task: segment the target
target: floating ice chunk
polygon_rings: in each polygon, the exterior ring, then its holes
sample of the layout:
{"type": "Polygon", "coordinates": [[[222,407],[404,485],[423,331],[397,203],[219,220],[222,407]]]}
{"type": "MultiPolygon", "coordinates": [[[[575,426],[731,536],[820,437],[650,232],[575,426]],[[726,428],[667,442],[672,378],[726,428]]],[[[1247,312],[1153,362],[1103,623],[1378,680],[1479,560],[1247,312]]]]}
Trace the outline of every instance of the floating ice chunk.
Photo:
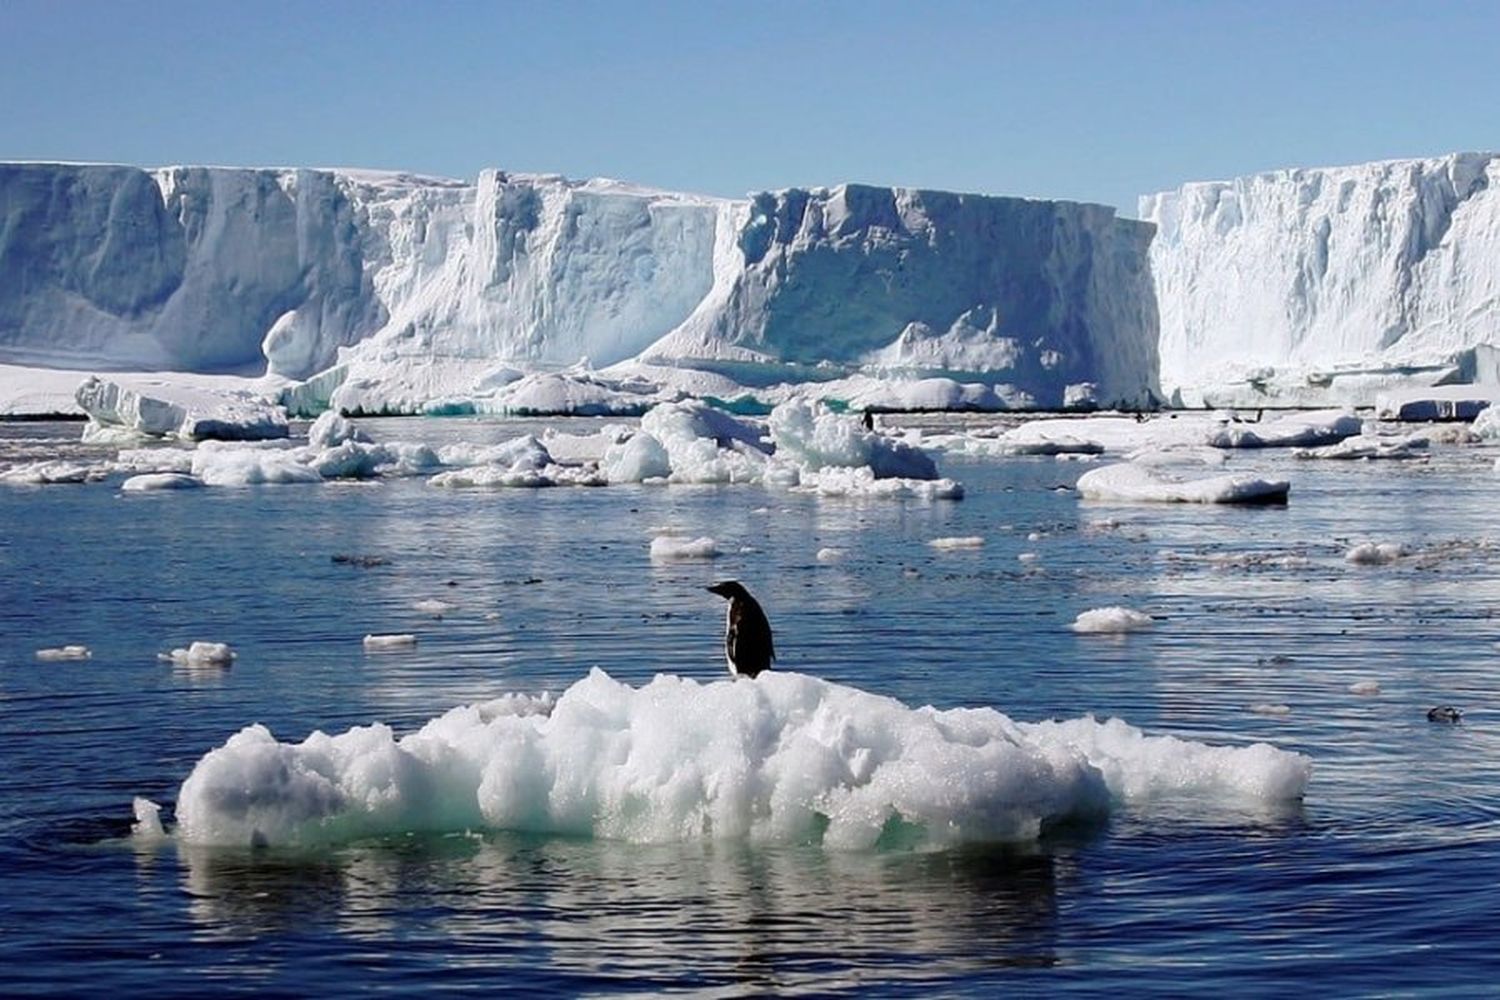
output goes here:
{"type": "Polygon", "coordinates": [[[1022,552],[1017,555],[1017,561],[1024,563],[1032,563],[1038,561],[1039,555],[1034,552],[1022,552]]]}
{"type": "Polygon", "coordinates": [[[322,449],[332,448],[349,441],[369,443],[370,439],[349,420],[333,410],[328,410],[317,417],[308,429],[308,441],[310,445],[322,449]]]}
{"type": "Polygon", "coordinates": [[[457,606],[441,599],[424,599],[414,603],[411,607],[418,612],[438,618],[442,618],[445,614],[453,610],[457,606]]]}
{"type": "Polygon", "coordinates": [[[1385,437],[1364,434],[1347,438],[1335,444],[1314,448],[1298,448],[1292,452],[1297,458],[1306,459],[1341,460],[1406,460],[1426,457],[1429,443],[1428,437],[1420,435],[1410,435],[1398,437],[1385,437]]]}
{"type": "Polygon", "coordinates": [[[1354,694],[1364,696],[1371,696],[1381,693],[1381,686],[1377,681],[1371,680],[1357,681],[1349,685],[1348,690],[1354,694]]]}
{"type": "Polygon", "coordinates": [[[673,473],[669,453],[657,438],[642,430],[625,441],[608,447],[600,463],[600,471],[610,483],[639,483],[651,479],[665,479],[673,473]]]}
{"type": "Polygon", "coordinates": [[[401,649],[413,647],[419,642],[414,634],[368,634],[362,639],[363,647],[367,650],[382,650],[401,649]]]}
{"type": "Polygon", "coordinates": [[[137,796],[133,798],[132,807],[135,821],[131,829],[132,836],[141,840],[158,840],[167,838],[160,817],[161,806],[143,797],[137,796]]]}
{"type": "Polygon", "coordinates": [[[1119,633],[1143,630],[1151,628],[1155,620],[1148,614],[1121,606],[1108,606],[1089,610],[1080,613],[1070,627],[1073,631],[1083,633],[1119,633]]]}
{"type": "Polygon", "coordinates": [[[977,548],[982,547],[985,543],[985,539],[981,536],[948,536],[931,539],[928,543],[930,547],[942,550],[977,548]]]}
{"type": "Polygon", "coordinates": [[[778,405],[772,412],[768,421],[779,459],[793,461],[809,472],[831,467],[855,468],[869,467],[875,478],[903,478],[929,480],[938,478],[936,464],[925,452],[903,441],[865,430],[857,417],[834,414],[825,407],[802,398],[795,398],[778,405]]]}
{"type": "Polygon", "coordinates": [[[47,661],[85,660],[92,657],[91,649],[85,645],[66,645],[59,647],[38,649],[35,654],[36,660],[47,661]]]}
{"type": "Polygon", "coordinates": [[[268,484],[322,483],[322,478],[317,472],[298,462],[295,453],[281,448],[238,445],[206,440],[193,453],[191,473],[209,486],[240,486],[268,484]]]}
{"type": "Polygon", "coordinates": [[[1395,543],[1377,543],[1368,541],[1352,546],[1345,554],[1345,560],[1351,564],[1362,565],[1384,565],[1398,560],[1407,554],[1405,547],[1395,543]]]}
{"type": "Polygon", "coordinates": [[[1289,482],[1282,480],[1267,480],[1249,476],[1224,475],[1194,480],[1170,479],[1150,469],[1131,463],[1120,463],[1090,470],[1078,479],[1077,490],[1083,499],[1123,502],[1180,502],[1250,504],[1285,503],[1289,492],[1289,482]]]}
{"type": "Polygon", "coordinates": [[[186,439],[258,440],[288,437],[288,425],[284,409],[246,391],[217,390],[151,377],[122,376],[108,380],[91,375],[76,390],[76,402],[96,425],[112,425],[155,436],[174,436],[186,439]]]}
{"type": "Polygon", "coordinates": [[[666,561],[716,558],[721,554],[718,544],[714,538],[706,536],[690,539],[685,539],[664,535],[653,539],[650,548],[650,558],[654,561],[666,561]]]}
{"type": "Polygon", "coordinates": [[[114,463],[114,471],[134,473],[170,473],[191,474],[194,451],[186,448],[163,446],[159,447],[124,449],[120,450],[114,463]]]}
{"type": "Polygon", "coordinates": [[[635,416],[646,412],[657,400],[653,397],[607,385],[595,378],[581,373],[542,372],[530,374],[495,391],[489,398],[475,401],[476,409],[482,412],[528,416],[565,415],[590,416],[635,416]]]}
{"type": "Polygon", "coordinates": [[[834,562],[842,560],[846,554],[844,549],[835,547],[823,547],[818,550],[816,554],[817,561],[822,562],[834,562]]]}
{"type": "Polygon", "coordinates": [[[37,485],[78,484],[100,481],[108,476],[108,470],[100,465],[62,460],[46,460],[17,465],[0,472],[0,483],[15,485],[37,485]]]}
{"type": "Polygon", "coordinates": [[[1232,423],[1208,435],[1207,444],[1221,448],[1308,447],[1332,444],[1348,437],[1360,434],[1363,428],[1363,420],[1352,412],[1333,410],[1324,410],[1292,414],[1257,424],[1232,423]]]}
{"type": "Polygon", "coordinates": [[[832,497],[864,497],[890,499],[949,500],[962,500],[965,488],[954,480],[945,478],[929,480],[905,478],[877,478],[869,467],[853,468],[828,467],[817,471],[803,472],[797,476],[797,490],[832,497]]]}
{"type": "Polygon", "coordinates": [[[168,473],[151,473],[132,476],[124,481],[121,486],[122,491],[131,492],[166,491],[203,487],[203,481],[191,475],[170,472],[168,473]]]}
{"type": "Polygon", "coordinates": [[[238,656],[228,644],[202,641],[195,641],[185,648],[175,648],[168,653],[158,655],[159,659],[168,660],[176,664],[192,667],[213,666],[227,666],[238,656]]]}
{"type": "Polygon", "coordinates": [[[1375,402],[1376,415],[1379,419],[1410,422],[1421,421],[1473,421],[1490,408],[1498,396],[1494,387],[1468,385],[1426,387],[1389,392],[1377,396],[1375,402]]]}
{"type": "Polygon", "coordinates": [[[1148,736],[1118,720],[1019,724],[993,709],[912,709],[892,699],[793,672],[772,671],[752,684],[727,680],[704,684],[666,674],[634,689],[595,669],[555,700],[521,696],[452,710],[404,738],[378,723],[331,736],[316,732],[299,744],[280,743],[261,725],[247,727],[198,761],[177,795],[178,836],[188,843],[308,845],[413,831],[499,829],[658,842],[708,839],[820,843],[830,849],[867,849],[883,845],[942,846],[974,841],[1031,840],[1058,822],[1107,812],[1114,803],[1137,805],[1186,797],[1211,803],[1276,803],[1300,798],[1310,775],[1307,758],[1260,744],[1240,749],[1148,736]]]}
{"type": "Polygon", "coordinates": [[[1290,714],[1291,709],[1288,705],[1279,703],[1257,703],[1248,707],[1252,713],[1271,716],[1286,716],[1290,714]]]}

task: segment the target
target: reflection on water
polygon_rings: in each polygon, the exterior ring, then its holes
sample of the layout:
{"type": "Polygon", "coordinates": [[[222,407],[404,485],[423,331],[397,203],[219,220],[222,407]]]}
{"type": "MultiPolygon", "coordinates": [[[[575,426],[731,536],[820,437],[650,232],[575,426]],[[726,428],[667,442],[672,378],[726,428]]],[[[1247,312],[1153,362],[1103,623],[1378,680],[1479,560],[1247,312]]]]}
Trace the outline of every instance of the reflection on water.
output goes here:
{"type": "Polygon", "coordinates": [[[1058,882],[1072,869],[1071,852],[995,847],[922,854],[840,854],[805,848],[750,848],[742,845],[696,844],[656,847],[497,835],[464,835],[358,845],[316,856],[177,847],[195,936],[231,940],[298,929],[356,939],[381,939],[411,920],[411,901],[422,900],[425,937],[410,944],[444,965],[489,969],[502,957],[536,964],[572,984],[740,986],[799,993],[856,986],[872,974],[890,982],[958,979],[986,969],[1055,965],[1058,882]]]}

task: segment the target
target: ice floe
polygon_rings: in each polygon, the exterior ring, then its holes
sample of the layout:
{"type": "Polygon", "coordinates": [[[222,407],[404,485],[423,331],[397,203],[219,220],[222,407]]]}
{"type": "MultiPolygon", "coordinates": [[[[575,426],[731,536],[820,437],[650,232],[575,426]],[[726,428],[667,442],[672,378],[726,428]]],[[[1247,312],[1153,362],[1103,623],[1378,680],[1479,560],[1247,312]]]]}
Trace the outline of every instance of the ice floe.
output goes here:
{"type": "Polygon", "coordinates": [[[705,536],[689,539],[668,535],[662,535],[653,539],[650,546],[650,558],[655,561],[667,561],[717,558],[721,553],[718,543],[713,537],[705,536]]]}
{"type": "Polygon", "coordinates": [[[1154,627],[1154,618],[1148,614],[1122,606],[1108,606],[1087,610],[1080,613],[1070,627],[1073,631],[1083,633],[1119,633],[1144,630],[1154,627]]]}
{"type": "Polygon", "coordinates": [[[365,650],[376,651],[411,648],[417,644],[418,640],[415,635],[407,633],[388,633],[384,634],[366,634],[361,642],[365,650]]]}
{"type": "Polygon", "coordinates": [[[1076,486],[1080,496],[1087,500],[1131,502],[1257,504],[1286,502],[1291,484],[1283,480],[1269,480],[1247,475],[1224,475],[1195,479],[1170,478],[1164,474],[1136,463],[1119,463],[1092,469],[1081,476],[1076,486]]]}
{"type": "Polygon", "coordinates": [[[165,473],[146,473],[127,478],[121,485],[122,492],[141,492],[166,491],[196,488],[205,485],[203,480],[191,475],[171,472],[165,473]]]}
{"type": "Polygon", "coordinates": [[[76,484],[97,482],[107,478],[108,469],[98,464],[77,462],[65,460],[45,460],[15,465],[0,472],[0,483],[12,485],[37,485],[76,484]]]}
{"type": "Polygon", "coordinates": [[[969,549],[982,547],[985,543],[985,539],[981,536],[946,536],[931,539],[928,543],[930,547],[941,550],[969,549]]]}
{"type": "Polygon", "coordinates": [[[1231,448],[1310,447],[1332,444],[1361,432],[1364,420],[1350,411],[1320,410],[1294,413],[1257,423],[1228,423],[1208,435],[1208,443],[1214,447],[1231,448]]]}
{"type": "Polygon", "coordinates": [[[1311,774],[1308,758],[1263,744],[1233,748],[1147,735],[1119,720],[1019,723],[992,709],[913,709],[893,699],[801,674],[777,670],[752,682],[700,682],[665,674],[636,689],[595,669],[556,698],[520,695],[453,709],[403,738],[378,722],[331,736],[317,731],[300,743],[280,743],[264,725],[250,725],[199,760],[177,794],[175,836],[189,843],[228,845],[314,845],[399,833],[497,829],[656,842],[706,839],[821,844],[830,849],[945,846],[974,841],[1031,840],[1058,823],[1163,801],[1269,806],[1301,798],[1311,774]]]}
{"type": "Polygon", "coordinates": [[[159,654],[158,658],[189,667],[212,666],[227,666],[238,656],[226,643],[194,641],[188,647],[172,649],[169,653],[159,654]]]}
{"type": "Polygon", "coordinates": [[[92,651],[88,646],[79,644],[71,644],[58,647],[44,648],[36,650],[35,658],[40,661],[54,661],[84,660],[92,658],[92,651]]]}

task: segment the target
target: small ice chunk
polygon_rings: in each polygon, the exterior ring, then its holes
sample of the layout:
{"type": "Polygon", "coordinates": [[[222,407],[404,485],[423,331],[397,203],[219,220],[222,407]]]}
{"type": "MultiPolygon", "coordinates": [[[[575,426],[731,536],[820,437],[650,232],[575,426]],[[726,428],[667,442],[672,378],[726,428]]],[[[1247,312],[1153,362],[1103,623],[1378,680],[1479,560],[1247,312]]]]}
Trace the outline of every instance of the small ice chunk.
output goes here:
{"type": "Polygon", "coordinates": [[[1290,714],[1291,710],[1288,705],[1277,703],[1258,703],[1249,706],[1249,711],[1258,714],[1272,716],[1285,716],[1290,714]]]}
{"type": "Polygon", "coordinates": [[[1227,475],[1187,480],[1170,478],[1151,469],[1134,463],[1122,463],[1092,469],[1077,481],[1077,491],[1082,498],[1089,500],[1124,502],[1259,504],[1281,504],[1287,502],[1289,483],[1284,480],[1268,480],[1253,476],[1227,475]]]}
{"type": "Polygon", "coordinates": [[[845,554],[845,549],[834,547],[824,547],[817,550],[816,559],[820,562],[832,562],[841,560],[845,554]]]}
{"type": "Polygon", "coordinates": [[[143,797],[137,796],[133,798],[132,806],[135,821],[131,829],[132,836],[142,840],[154,840],[165,839],[166,835],[160,817],[161,806],[143,797]]]}
{"type": "Polygon", "coordinates": [[[1039,555],[1034,552],[1023,552],[1018,554],[1017,558],[1019,562],[1026,563],[1033,563],[1039,559],[1039,555]]]}
{"type": "Polygon", "coordinates": [[[942,550],[977,548],[982,547],[985,543],[985,539],[981,536],[949,536],[935,538],[929,541],[929,546],[942,550]]]}
{"type": "Polygon", "coordinates": [[[46,661],[83,660],[92,658],[91,649],[85,645],[66,645],[61,647],[38,649],[35,654],[36,659],[46,661]]]}
{"type": "Polygon", "coordinates": [[[1079,614],[1071,627],[1073,631],[1083,633],[1119,633],[1149,629],[1154,625],[1154,619],[1148,614],[1121,606],[1108,606],[1085,611],[1079,614]]]}
{"type": "Polygon", "coordinates": [[[1348,688],[1349,692],[1358,695],[1367,696],[1376,695],[1381,693],[1381,686],[1377,681],[1371,680],[1365,680],[1350,684],[1348,688]]]}
{"type": "Polygon", "coordinates": [[[152,473],[133,476],[124,481],[120,489],[126,492],[139,492],[188,489],[204,486],[203,481],[191,475],[178,473],[152,473]]]}
{"type": "Polygon", "coordinates": [[[190,666],[227,666],[238,656],[226,643],[195,641],[185,648],[176,648],[165,654],[159,654],[159,659],[168,660],[176,664],[190,666]]]}
{"type": "Polygon", "coordinates": [[[687,539],[664,535],[653,539],[650,549],[650,558],[654,561],[664,561],[717,558],[720,554],[720,550],[715,539],[709,536],[687,539]]]}
{"type": "Polygon", "coordinates": [[[367,634],[363,639],[363,647],[367,650],[383,650],[407,648],[414,647],[417,643],[417,636],[408,633],[400,634],[367,634]]]}
{"type": "Polygon", "coordinates": [[[1363,542],[1352,547],[1345,553],[1345,560],[1351,564],[1362,565],[1384,565],[1396,561],[1406,554],[1405,548],[1399,544],[1387,543],[1363,542]]]}
{"type": "Polygon", "coordinates": [[[437,618],[441,618],[457,606],[444,600],[431,598],[418,601],[413,604],[413,609],[424,614],[437,618]]]}

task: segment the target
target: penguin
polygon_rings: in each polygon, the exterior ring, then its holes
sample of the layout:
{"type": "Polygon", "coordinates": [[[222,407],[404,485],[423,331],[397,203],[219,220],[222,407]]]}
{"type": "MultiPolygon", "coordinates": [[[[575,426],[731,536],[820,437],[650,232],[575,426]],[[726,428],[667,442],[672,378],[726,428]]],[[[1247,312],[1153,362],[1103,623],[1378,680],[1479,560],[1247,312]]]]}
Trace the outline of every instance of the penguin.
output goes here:
{"type": "Polygon", "coordinates": [[[717,583],[705,589],[729,600],[726,621],[725,649],[729,672],[734,676],[754,678],[764,670],[769,669],[775,657],[772,629],[760,605],[739,582],[731,580],[717,583]]]}

